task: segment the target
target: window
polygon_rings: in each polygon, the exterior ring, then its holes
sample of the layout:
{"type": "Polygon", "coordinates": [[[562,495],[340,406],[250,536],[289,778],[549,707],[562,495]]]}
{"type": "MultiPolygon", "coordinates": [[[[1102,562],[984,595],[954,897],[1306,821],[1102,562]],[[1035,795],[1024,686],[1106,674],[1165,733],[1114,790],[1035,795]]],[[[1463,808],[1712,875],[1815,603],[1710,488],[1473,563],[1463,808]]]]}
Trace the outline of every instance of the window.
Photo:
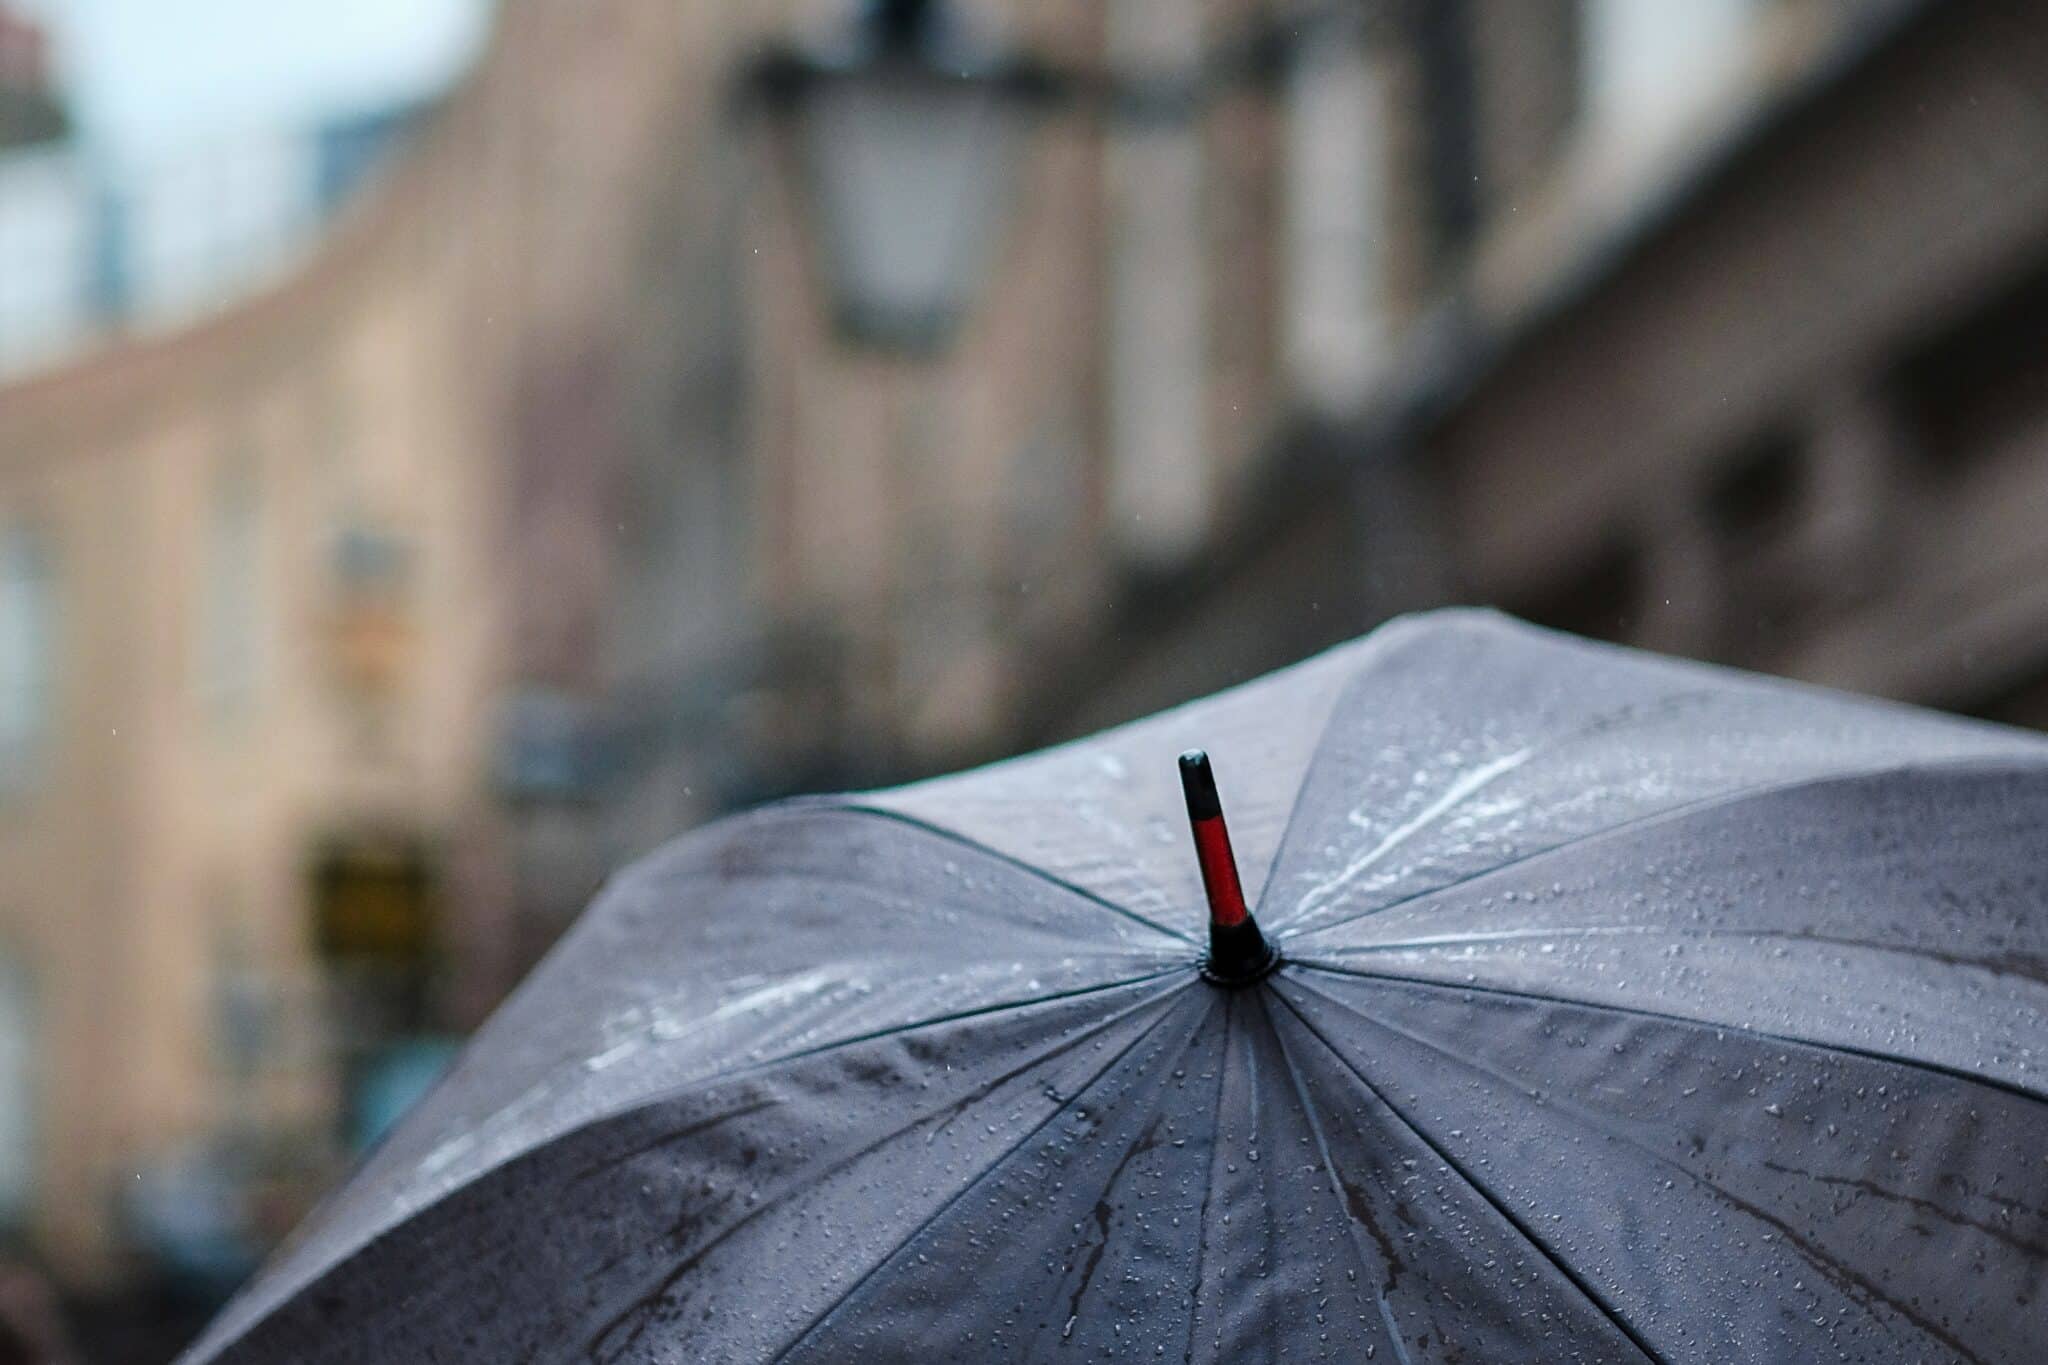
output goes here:
{"type": "Polygon", "coordinates": [[[1907,422],[1917,457],[1937,475],[1961,475],[1981,461],[2007,455],[2026,457],[2039,447],[2040,433],[2048,429],[2048,263],[2040,263],[2028,275],[2007,284],[1922,343],[1898,364],[1892,378],[1900,410],[1907,422]]]}
{"type": "Polygon", "coordinates": [[[72,158],[65,153],[37,151],[0,156],[0,369],[11,369],[38,361],[73,340],[87,324],[91,287],[91,198],[72,158]]]}
{"type": "Polygon", "coordinates": [[[1655,154],[1735,85],[1748,58],[1761,0],[1588,0],[1583,19],[1585,111],[1597,139],[1630,153],[1655,154]]]}
{"type": "Polygon", "coordinates": [[[1493,0],[1476,10],[1469,45],[1473,65],[1471,78],[1476,134],[1474,181],[1483,191],[1488,219],[1519,213],[1522,204],[1540,207],[1577,130],[1585,97],[1584,0],[1493,0]]]}
{"type": "Polygon", "coordinates": [[[1531,598],[1515,604],[1516,613],[1536,623],[1587,637],[1611,640],[1629,640],[1640,624],[1644,608],[1646,568],[1639,544],[1615,531],[1531,598]]]}
{"type": "Polygon", "coordinates": [[[17,526],[0,532],[0,789],[14,789],[30,781],[41,758],[49,722],[54,624],[53,586],[47,551],[38,532],[17,526]]]}
{"type": "Polygon", "coordinates": [[[1379,244],[1386,157],[1383,76],[1370,59],[1362,34],[1346,34],[1343,40],[1314,43],[1289,73],[1287,88],[1287,343],[1289,367],[1298,389],[1316,407],[1341,413],[1361,403],[1381,348],[1383,262],[1379,244]]]}
{"type": "Polygon", "coordinates": [[[1809,617],[1819,604],[1814,567],[1802,554],[1802,537],[1813,499],[1812,474],[1796,432],[1772,426],[1731,451],[1702,490],[1701,512],[1712,541],[1720,590],[1717,601],[1720,618],[1714,652],[1725,661],[1754,666],[1766,665],[1776,651],[1813,624],[1809,617]]]}
{"type": "Polygon", "coordinates": [[[1432,250],[1439,271],[1459,266],[1479,226],[1482,206],[1472,21],[1467,0],[1433,0],[1415,10],[1415,44],[1420,70],[1428,155],[1425,167],[1432,250]]]}
{"type": "Polygon", "coordinates": [[[1779,543],[1795,531],[1808,495],[1807,476],[1797,441],[1791,432],[1773,429],[1755,438],[1729,458],[1705,489],[1704,510],[1711,527],[1723,545],[1737,554],[1779,543]]]}
{"type": "Polygon", "coordinates": [[[261,537],[259,490],[252,466],[240,461],[225,471],[214,492],[206,534],[202,636],[199,679],[202,700],[217,712],[230,715],[245,708],[253,697],[258,676],[261,537]]]}
{"type": "MultiPolygon", "coordinates": [[[[1211,514],[1211,475],[1204,402],[1211,316],[1202,211],[1207,175],[1200,128],[1169,123],[1119,130],[1109,140],[1109,436],[1112,455],[1107,498],[1117,537],[1131,562],[1144,565],[1171,563],[1201,539],[1211,514]]],[[[1141,0],[1119,0],[1106,11],[1109,50],[1115,63],[1134,69],[1184,70],[1201,60],[1202,14],[1197,6],[1160,7],[1141,0]]]]}

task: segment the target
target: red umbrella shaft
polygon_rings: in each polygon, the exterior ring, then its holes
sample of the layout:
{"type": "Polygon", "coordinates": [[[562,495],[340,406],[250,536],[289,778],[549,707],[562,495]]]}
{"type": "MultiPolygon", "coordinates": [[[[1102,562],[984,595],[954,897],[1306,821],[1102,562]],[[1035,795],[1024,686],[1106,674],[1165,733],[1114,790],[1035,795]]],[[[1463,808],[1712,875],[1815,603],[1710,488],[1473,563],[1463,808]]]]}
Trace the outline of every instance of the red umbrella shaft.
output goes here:
{"type": "Polygon", "coordinates": [[[1255,979],[1274,963],[1273,952],[1251,915],[1245,899],[1209,759],[1204,751],[1194,750],[1182,755],[1179,764],[1190,823],[1210,914],[1210,955],[1204,971],[1213,979],[1233,983],[1255,979]]]}
{"type": "Polygon", "coordinates": [[[1193,820],[1193,834],[1202,877],[1210,909],[1211,923],[1221,927],[1233,927],[1243,923],[1248,913],[1225,820],[1219,815],[1193,820]]]}

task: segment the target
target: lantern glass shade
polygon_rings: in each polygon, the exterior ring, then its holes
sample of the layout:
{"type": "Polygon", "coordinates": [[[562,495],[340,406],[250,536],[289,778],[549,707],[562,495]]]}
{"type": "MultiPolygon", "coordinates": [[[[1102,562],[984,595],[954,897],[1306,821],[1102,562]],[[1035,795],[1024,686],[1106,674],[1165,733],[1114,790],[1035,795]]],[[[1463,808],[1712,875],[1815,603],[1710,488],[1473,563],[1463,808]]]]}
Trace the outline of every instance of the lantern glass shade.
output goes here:
{"type": "Polygon", "coordinates": [[[993,263],[1026,116],[996,83],[907,62],[883,61],[865,69],[838,72],[820,81],[804,104],[798,132],[828,286],[841,328],[857,339],[906,350],[935,350],[949,340],[993,263]]]}

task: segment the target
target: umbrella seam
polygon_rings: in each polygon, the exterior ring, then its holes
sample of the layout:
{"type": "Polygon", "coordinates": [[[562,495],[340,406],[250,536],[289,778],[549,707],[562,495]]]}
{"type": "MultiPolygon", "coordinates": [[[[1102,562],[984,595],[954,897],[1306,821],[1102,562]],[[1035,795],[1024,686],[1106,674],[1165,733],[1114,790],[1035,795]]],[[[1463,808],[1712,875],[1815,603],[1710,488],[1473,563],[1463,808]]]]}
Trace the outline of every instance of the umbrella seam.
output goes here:
{"type": "MultiPolygon", "coordinates": [[[[766,1059],[735,1070],[714,1073],[682,1086],[649,1095],[623,1108],[594,1117],[579,1127],[544,1141],[549,1144],[571,1138],[590,1127],[623,1118],[659,1104],[669,1103],[710,1086],[734,1082],[783,1066],[823,1056],[842,1049],[896,1037],[922,1028],[939,1026],[1145,983],[1185,970],[1175,967],[1137,977],[965,1010],[834,1041],[792,1053],[766,1059]]],[[[1132,1004],[1103,1022],[1112,1022],[1160,997],[1150,997],[1132,1004]]],[[[643,1151],[687,1135],[678,1132],[649,1143],[643,1151]]],[[[581,1180],[599,1169],[592,1166],[573,1178],[581,1180]]],[[[629,1151],[613,1161],[633,1156],[629,1151]]],[[[478,1179],[496,1167],[478,1173],[478,1179]]]]}
{"type": "Polygon", "coordinates": [[[1938,773],[2038,773],[2045,770],[2041,764],[1983,757],[1952,760],[1913,761],[1842,770],[1822,776],[1753,784],[1732,788],[1575,835],[1559,842],[1490,866],[1456,879],[1338,919],[1306,928],[1284,923],[1273,931],[1282,938],[1309,938],[1400,908],[1415,905],[1522,866],[1611,837],[1622,836],[1659,823],[1689,819],[1756,798],[1878,778],[1931,771],[1938,773]]]}
{"type": "MultiPolygon", "coordinates": [[[[1925,1334],[1979,1365],[1988,1363],[1943,1327],[1890,1295],[1794,1229],[1786,1220],[1735,1194],[1620,1131],[1604,1126],[1590,1113],[1567,1098],[1549,1094],[1546,1107],[1573,1120],[1582,1129],[1634,1149],[1659,1168],[1674,1171],[1734,1209],[1776,1229],[1815,1271],[1833,1283],[1846,1298],[1871,1306],[1869,1299],[1876,1299],[1925,1334]]],[[[1301,982],[1299,987],[1374,1027],[1385,1030],[1474,1073],[1521,1092],[1528,1092],[1527,1083],[1401,1026],[1370,1015],[1352,1005],[1301,982]]]]}
{"type": "Polygon", "coordinates": [[[1509,1227],[1543,1258],[1654,1365],[1672,1365],[1635,1328],[1586,1281],[1534,1234],[1508,1207],[1474,1177],[1468,1169],[1412,1121],[1339,1050],[1285,995],[1275,988],[1274,995],[1350,1074],[1397,1120],[1501,1217],[1509,1227]]]}
{"type": "MultiPolygon", "coordinates": [[[[542,1150],[572,1140],[582,1134],[713,1087],[738,1082],[800,1062],[815,1059],[843,1049],[965,1020],[1152,982],[1187,971],[1177,965],[1138,977],[921,1020],[889,1029],[823,1044],[817,1047],[703,1077],[649,1095],[617,1109],[610,1110],[516,1152],[480,1170],[435,1197],[409,1210],[400,1220],[378,1228],[307,1275],[303,1286],[284,1295],[286,1299],[359,1257],[418,1218],[431,1213],[464,1192],[542,1150]]],[[[1173,991],[1160,991],[1136,1000],[1038,1057],[1037,1061],[1049,1060],[1145,1008],[1165,1000],[1173,991]]],[[[222,1344],[222,1350],[243,1338],[264,1320],[260,1317],[222,1344]]],[[[917,1125],[913,1123],[884,1135],[887,1140],[917,1125]]],[[[919,1117],[923,1123],[942,1110],[919,1117]]],[[[589,1175],[588,1167],[577,1178],[589,1175]]]]}
{"type": "MultiPolygon", "coordinates": [[[[783,1191],[713,1237],[684,1260],[683,1265],[666,1273],[649,1293],[635,1295],[628,1307],[604,1320],[596,1332],[585,1337],[582,1350],[588,1359],[597,1360],[602,1339],[623,1323],[634,1308],[650,1304],[666,1294],[703,1256],[741,1229],[783,1204],[800,1186],[793,1176],[783,1191]]],[[[967,1099],[983,1097],[1039,1065],[1064,1054],[1140,1010],[1169,999],[1175,992],[1164,992],[1138,1002],[1067,1039],[976,1090],[967,1091],[967,1099]]],[[[914,1120],[889,1131],[851,1153],[810,1174],[811,1182],[837,1173],[882,1146],[910,1132],[965,1101],[956,1102],[920,1115],[914,1120]]],[[[1172,1011],[1162,1011],[1161,1018],[1146,1026],[1130,1046],[1151,1033],[1172,1011]]],[[[646,1329],[644,1323],[628,1337],[627,1345],[646,1329]]]]}
{"type": "Polygon", "coordinates": [[[1312,659],[1336,654],[1341,649],[1356,645],[1360,657],[1353,661],[1352,671],[1336,689],[1329,711],[1309,748],[1286,818],[1281,824],[1253,912],[1264,909],[1285,852],[1312,777],[1351,688],[1366,676],[1368,668],[1381,667],[1406,644],[1408,635],[1423,636],[1427,615],[1457,613],[1459,626],[1478,626],[1487,631],[1497,630],[1505,623],[1525,629],[1524,625],[1487,608],[1445,608],[1438,612],[1401,615],[1386,621],[1357,640],[1333,648],[1312,659]]]}
{"type": "Polygon", "coordinates": [[[1150,918],[1019,857],[1002,851],[965,834],[928,821],[922,818],[875,805],[852,801],[829,799],[803,805],[805,809],[826,810],[896,822],[948,841],[1005,864],[1036,880],[1068,892],[1084,901],[1157,932],[1189,944],[1199,946],[1196,938],[1150,918]]]}
{"type": "Polygon", "coordinates": [[[1998,959],[1944,952],[1921,944],[1887,942],[1781,928],[1693,928],[1656,924],[1619,924],[1611,925],[1563,925],[1386,941],[1327,949],[1323,958],[1364,957],[1385,953],[1426,951],[1438,948],[1477,948],[1521,941],[1668,936],[1674,938],[1707,941],[1723,938],[1776,940],[1866,952],[1882,956],[1908,957],[1977,970],[1994,977],[2011,978],[2048,985],[2048,970],[2032,970],[2002,964],[1998,959]]]}
{"type": "Polygon", "coordinates": [[[1809,1039],[1733,1023],[1721,1023],[1637,1007],[1498,986],[1449,982],[1389,971],[1371,971],[1333,966],[1310,959],[1290,959],[1290,966],[1356,979],[1393,981],[1431,990],[1473,992],[1657,1020],[1701,1030],[1736,1033],[1782,1045],[1862,1058],[1960,1082],[1974,1084],[2047,1106],[2048,1096],[2000,1078],[1971,1073],[1936,1062],[1840,1043],[1809,1039]]]}
{"type": "MultiPolygon", "coordinates": [[[[727,1070],[715,1071],[663,1089],[650,1092],[622,1105],[602,1112],[476,1172],[446,1193],[450,1194],[542,1146],[566,1140],[599,1125],[613,1122],[660,1104],[669,1103],[712,1086],[734,1082],[795,1063],[824,1056],[843,1049],[896,1037],[919,1030],[1148,983],[1188,971],[1185,966],[1175,965],[1133,977],[987,1005],[913,1021],[820,1044],[727,1070]]],[[[1160,997],[1149,997],[1134,1003],[1110,1017],[1110,1023],[1160,997]]],[[[417,1213],[439,1202],[439,1197],[410,1212],[417,1213]]]]}
{"type": "Polygon", "coordinates": [[[1559,843],[1540,848],[1446,882],[1334,920],[1312,926],[1286,925],[1274,932],[1284,938],[1310,938],[1383,913],[1419,903],[1545,857],[1669,818],[1689,815],[1703,808],[1713,808],[1779,789],[1790,790],[1806,783],[1793,782],[1783,784],[1759,783],[1717,793],[1572,836],[1559,843]]]}
{"type": "MultiPolygon", "coordinates": [[[[1070,1094],[1064,1096],[1044,1118],[997,1155],[957,1191],[929,1213],[855,1279],[847,1289],[827,1305],[771,1358],[770,1365],[784,1361],[905,1249],[1035,1139],[1171,1018],[1175,1010],[1168,1008],[1070,1094]]],[[[1199,1029],[1198,1024],[1183,1047],[1191,1044],[1199,1029]]]]}
{"type": "MultiPolygon", "coordinates": [[[[1290,835],[1295,828],[1313,776],[1349,693],[1366,675],[1366,660],[1362,660],[1333,696],[1329,712],[1310,746],[1286,816],[1280,827],[1252,910],[1254,914],[1265,909],[1277,883],[1277,875],[1288,849],[1290,835]]],[[[1400,642],[1397,635],[1394,640],[1382,643],[1382,651],[1391,652],[1400,642]]],[[[1281,927],[1276,923],[1268,930],[1278,937],[1281,927]]],[[[1373,639],[1380,632],[1373,632],[1367,639],[1373,639]]]]}
{"type": "MultiPolygon", "coordinates": [[[[1330,1191],[1348,1233],[1347,1238],[1361,1267],[1370,1273],[1373,1269],[1358,1238],[1357,1219],[1347,1207],[1342,1183],[1329,1152],[1328,1139],[1316,1115],[1303,1078],[1282,1031],[1272,1025],[1271,1011],[1261,1000],[1261,1007],[1265,1012],[1279,1051],[1289,1073],[1300,1108],[1315,1141],[1319,1157],[1330,1186],[1330,1191]]],[[[1388,1302],[1385,1284],[1373,1284],[1374,1293],[1393,1348],[1402,1365],[1408,1365],[1411,1360],[1388,1302]]]]}
{"type": "MultiPolygon", "coordinates": [[[[1459,777],[1424,812],[1396,830],[1362,860],[1349,867],[1336,880],[1337,886],[1362,872],[1387,854],[1403,846],[1415,835],[1434,826],[1496,780],[1524,766],[1534,758],[1650,720],[1661,720],[1692,705],[1721,694],[1705,687],[1674,692],[1637,703],[1626,704],[1594,716],[1570,732],[1539,739],[1510,753],[1503,754],[1459,777]]],[[[1322,747],[1327,727],[1297,794],[1297,807],[1323,757],[1322,747]]],[[[1305,919],[1315,910],[1302,908],[1298,901],[1294,915],[1275,919],[1276,929],[1305,919]]],[[[1274,858],[1275,872],[1294,822],[1292,810],[1274,858]]],[[[1262,904],[1274,885],[1271,873],[1261,895],[1262,904]]],[[[1312,888],[1302,899],[1309,900],[1331,882],[1312,888]]],[[[1343,701],[1341,697],[1329,723],[1333,725],[1343,701]]]]}
{"type": "Polygon", "coordinates": [[[1215,1185],[1214,1168],[1221,1152],[1221,1145],[1216,1136],[1220,1130],[1231,1040],[1235,1026],[1236,1003],[1241,997],[1237,992],[1225,992],[1223,996],[1224,1014],[1224,1032],[1217,1069],[1216,1093],[1209,1130],[1211,1147],[1208,1177],[1204,1183],[1202,1205],[1198,1216],[1195,1273],[1188,1300],[1188,1331],[1184,1358],[1192,1362],[1195,1346],[1195,1335],[1200,1323],[1199,1298],[1206,1260],[1208,1216],[1215,1185]]]}

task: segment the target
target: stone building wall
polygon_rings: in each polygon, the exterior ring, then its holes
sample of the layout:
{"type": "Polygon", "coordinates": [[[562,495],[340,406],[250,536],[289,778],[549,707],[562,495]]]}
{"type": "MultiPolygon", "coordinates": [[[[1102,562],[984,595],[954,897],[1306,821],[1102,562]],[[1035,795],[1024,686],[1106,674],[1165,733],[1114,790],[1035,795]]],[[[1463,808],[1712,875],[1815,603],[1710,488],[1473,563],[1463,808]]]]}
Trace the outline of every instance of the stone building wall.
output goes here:
{"type": "Polygon", "coordinates": [[[1533,332],[1437,433],[1426,458],[1444,471],[1467,592],[1587,631],[1882,694],[2042,720],[2018,700],[2048,667],[2040,524],[2048,502],[2048,410],[2038,395],[2048,356],[2048,26],[2024,9],[1968,4],[1932,7],[1874,55],[1751,144],[1667,224],[1548,325],[1533,332]]]}
{"type": "Polygon", "coordinates": [[[649,280],[647,227],[685,93],[708,88],[734,42],[723,7],[609,0],[511,5],[479,72],[422,133],[418,147],[300,272],[269,291],[184,331],[117,344],[0,391],[0,557],[29,544],[47,586],[28,589],[48,627],[29,667],[41,700],[32,748],[0,801],[0,954],[29,982],[35,1057],[32,1242],[72,1286],[117,1282],[152,1246],[150,1202],[181,1180],[215,1181],[244,1220],[229,1233],[274,1239],[348,1155],[351,1071],[371,1044],[472,1025],[535,951],[518,932],[521,829],[499,798],[504,701],[531,686],[602,687],[629,386],[638,376],[620,326],[649,280]],[[320,923],[323,869],[396,858],[426,885],[427,945],[402,970],[335,960],[320,923]]]}

